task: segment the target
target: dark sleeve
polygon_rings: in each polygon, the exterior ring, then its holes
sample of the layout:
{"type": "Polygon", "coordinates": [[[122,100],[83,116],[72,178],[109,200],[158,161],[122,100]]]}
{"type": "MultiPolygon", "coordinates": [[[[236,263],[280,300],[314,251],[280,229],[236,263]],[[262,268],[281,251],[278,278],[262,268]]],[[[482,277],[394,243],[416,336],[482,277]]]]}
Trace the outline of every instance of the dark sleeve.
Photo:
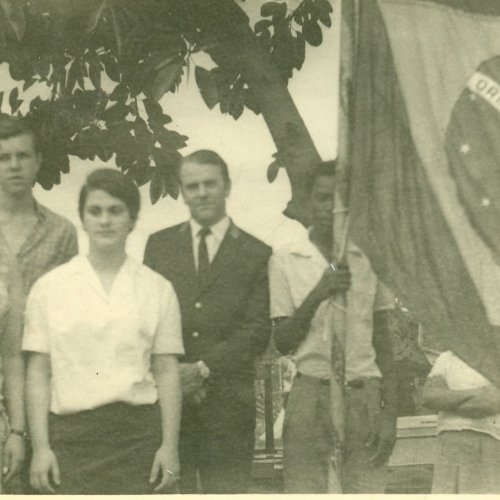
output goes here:
{"type": "Polygon", "coordinates": [[[376,354],[376,362],[382,374],[382,398],[384,410],[394,415],[397,415],[397,374],[390,329],[390,316],[395,313],[393,309],[382,309],[374,312],[374,317],[373,343],[376,354]]]}
{"type": "Polygon", "coordinates": [[[225,341],[218,343],[202,360],[209,368],[211,372],[215,374],[236,372],[253,365],[256,356],[262,353],[268,345],[271,329],[269,306],[269,294],[268,271],[267,264],[270,255],[270,251],[259,261],[248,299],[246,309],[242,318],[235,326],[233,334],[225,341]]]}

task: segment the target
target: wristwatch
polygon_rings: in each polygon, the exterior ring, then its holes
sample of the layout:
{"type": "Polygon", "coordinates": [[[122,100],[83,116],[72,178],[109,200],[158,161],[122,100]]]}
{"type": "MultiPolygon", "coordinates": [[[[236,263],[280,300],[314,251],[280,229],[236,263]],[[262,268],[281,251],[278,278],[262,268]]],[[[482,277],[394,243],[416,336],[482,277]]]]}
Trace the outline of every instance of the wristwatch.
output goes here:
{"type": "Polygon", "coordinates": [[[199,373],[203,378],[207,379],[210,375],[210,370],[206,364],[201,360],[199,360],[196,364],[198,368],[199,373]]]}

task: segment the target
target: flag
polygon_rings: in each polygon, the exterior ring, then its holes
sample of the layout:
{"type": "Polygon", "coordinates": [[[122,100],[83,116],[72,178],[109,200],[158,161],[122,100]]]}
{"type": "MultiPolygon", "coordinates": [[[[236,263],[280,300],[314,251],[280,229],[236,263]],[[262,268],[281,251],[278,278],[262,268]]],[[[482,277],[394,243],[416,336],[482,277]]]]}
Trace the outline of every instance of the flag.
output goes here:
{"type": "Polygon", "coordinates": [[[359,3],[357,53],[354,73],[353,122],[351,131],[350,236],[367,254],[376,273],[410,309],[441,350],[449,349],[500,387],[500,2],[492,0],[364,0],[359,3]]]}

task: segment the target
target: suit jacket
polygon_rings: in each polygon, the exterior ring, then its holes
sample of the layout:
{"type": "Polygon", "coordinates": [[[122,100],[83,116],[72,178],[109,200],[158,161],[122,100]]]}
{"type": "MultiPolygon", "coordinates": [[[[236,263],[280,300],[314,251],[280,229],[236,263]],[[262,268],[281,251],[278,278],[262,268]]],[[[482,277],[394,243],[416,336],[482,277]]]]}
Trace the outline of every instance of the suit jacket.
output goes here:
{"type": "Polygon", "coordinates": [[[190,224],[185,222],[152,234],[147,242],[144,263],[168,279],[174,286],[180,304],[183,328],[183,339],[186,354],[180,362],[195,362],[202,359],[210,370],[207,398],[197,410],[213,427],[222,428],[229,425],[242,425],[246,420],[252,427],[255,417],[255,406],[254,385],[256,357],[265,350],[270,337],[269,294],[267,265],[272,250],[259,240],[231,224],[211,264],[210,281],[200,290],[194,262],[190,224]]]}

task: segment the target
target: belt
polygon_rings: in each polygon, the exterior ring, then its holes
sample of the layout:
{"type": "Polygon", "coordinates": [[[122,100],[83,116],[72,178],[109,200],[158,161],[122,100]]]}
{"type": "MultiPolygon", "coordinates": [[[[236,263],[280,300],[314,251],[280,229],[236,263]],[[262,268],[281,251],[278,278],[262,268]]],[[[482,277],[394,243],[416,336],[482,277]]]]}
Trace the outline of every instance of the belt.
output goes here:
{"type": "Polygon", "coordinates": [[[319,382],[321,385],[328,386],[330,385],[330,380],[328,379],[322,379],[315,377],[310,376],[302,374],[299,372],[297,372],[295,376],[295,378],[301,378],[301,377],[314,380],[319,382]]]}
{"type": "Polygon", "coordinates": [[[365,380],[363,379],[353,379],[355,380],[350,380],[346,382],[346,386],[347,388],[356,389],[362,389],[365,385],[365,380]]]}
{"type": "MultiPolygon", "coordinates": [[[[367,379],[360,378],[356,379],[350,380],[345,383],[346,388],[353,389],[360,389],[364,388],[367,379]]],[[[303,377],[317,381],[322,385],[329,386],[330,384],[330,379],[322,379],[302,374],[298,371],[294,377],[299,378],[303,377]]]]}

